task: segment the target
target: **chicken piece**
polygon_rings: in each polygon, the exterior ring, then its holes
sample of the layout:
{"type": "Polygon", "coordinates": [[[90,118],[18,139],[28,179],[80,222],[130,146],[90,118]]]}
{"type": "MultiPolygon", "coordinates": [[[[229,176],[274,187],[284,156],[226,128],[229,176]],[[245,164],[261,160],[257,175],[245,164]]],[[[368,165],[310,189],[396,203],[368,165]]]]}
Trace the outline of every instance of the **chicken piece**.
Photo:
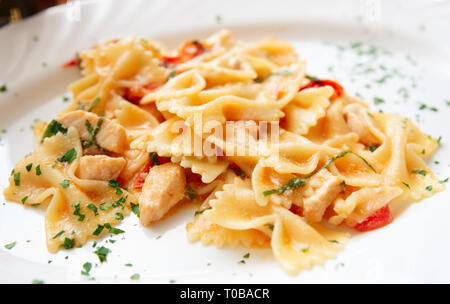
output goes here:
{"type": "Polygon", "coordinates": [[[94,133],[96,128],[100,127],[94,139],[99,146],[105,150],[117,153],[123,153],[126,147],[127,141],[127,135],[125,130],[121,125],[103,117],[103,122],[99,125],[100,118],[95,114],[80,110],[71,112],[67,113],[58,118],[58,120],[65,128],[74,127],[78,130],[81,139],[89,143],[91,147],[95,148],[95,142],[88,142],[92,140],[90,134],[94,133]],[[86,121],[88,121],[94,131],[89,132],[86,121]]]}
{"type": "Polygon", "coordinates": [[[108,181],[112,179],[116,179],[127,163],[125,159],[121,157],[110,157],[103,155],[90,155],[86,156],[81,156],[79,170],[78,174],[81,179],[100,180],[108,181]]]}
{"type": "Polygon", "coordinates": [[[368,146],[374,145],[379,143],[379,141],[370,131],[368,121],[367,109],[359,104],[355,103],[349,105],[344,108],[344,113],[346,114],[348,127],[354,132],[358,134],[360,142],[368,146]]]}
{"type": "Polygon", "coordinates": [[[171,163],[167,163],[152,168],[145,180],[141,194],[139,198],[140,214],[140,221],[143,226],[149,226],[151,223],[160,219],[175,205],[184,198],[185,194],[186,180],[185,173],[182,167],[177,164],[171,163]]]}
{"type": "Polygon", "coordinates": [[[309,181],[310,188],[305,191],[303,201],[303,214],[308,222],[317,222],[321,221],[326,209],[334,202],[338,195],[343,190],[342,181],[343,180],[333,175],[327,170],[322,170],[309,181]]]}

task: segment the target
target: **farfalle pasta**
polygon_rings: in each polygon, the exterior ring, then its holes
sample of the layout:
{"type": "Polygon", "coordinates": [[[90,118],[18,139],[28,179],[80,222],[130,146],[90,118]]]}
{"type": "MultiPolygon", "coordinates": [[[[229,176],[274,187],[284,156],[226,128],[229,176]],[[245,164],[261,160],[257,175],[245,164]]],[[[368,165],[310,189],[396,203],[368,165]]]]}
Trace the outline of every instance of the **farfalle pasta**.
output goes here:
{"type": "Polygon", "coordinates": [[[82,78],[69,86],[74,102],[46,125],[37,123],[34,131],[38,145],[34,152],[18,162],[11,175],[4,195],[7,200],[30,206],[40,205],[46,209],[46,231],[47,247],[50,252],[82,246],[90,239],[109,233],[124,233],[116,225],[132,212],[139,216],[142,225],[146,226],[163,219],[170,208],[184,201],[191,201],[198,205],[193,220],[186,228],[189,240],[217,246],[238,246],[271,248],[275,258],[288,273],[294,274],[335,256],[351,238],[344,228],[365,231],[381,228],[392,221],[391,206],[405,202],[418,201],[446,188],[427,167],[426,160],[439,146],[439,142],[419,130],[409,119],[396,115],[371,112],[364,102],[352,97],[335,81],[317,78],[306,74],[305,62],[288,43],[272,38],[250,43],[235,41],[229,31],[221,31],[202,41],[187,41],[171,53],[161,44],[142,38],[132,37],[101,42],[79,56],[82,78]]]}

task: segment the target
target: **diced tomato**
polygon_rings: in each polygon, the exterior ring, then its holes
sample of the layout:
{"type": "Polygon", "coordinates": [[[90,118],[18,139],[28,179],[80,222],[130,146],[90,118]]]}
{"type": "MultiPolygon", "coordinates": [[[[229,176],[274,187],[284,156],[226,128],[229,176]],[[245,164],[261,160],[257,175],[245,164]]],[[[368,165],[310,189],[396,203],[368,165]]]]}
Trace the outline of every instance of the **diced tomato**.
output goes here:
{"type": "Polygon", "coordinates": [[[312,80],[311,82],[304,86],[299,89],[299,91],[301,91],[308,88],[322,87],[327,85],[331,86],[334,90],[334,93],[332,97],[339,97],[343,95],[344,89],[341,85],[334,81],[325,79],[323,80],[312,80]]]}
{"type": "Polygon", "coordinates": [[[79,59],[78,57],[74,57],[74,58],[66,62],[61,65],[62,68],[66,68],[74,66],[78,66],[79,64],[79,59]]]}
{"type": "Polygon", "coordinates": [[[372,215],[362,222],[358,224],[353,228],[356,230],[362,232],[373,230],[380,228],[389,224],[393,221],[393,218],[388,205],[387,205],[378,210],[372,215]]]}
{"type": "Polygon", "coordinates": [[[161,86],[164,83],[158,82],[152,82],[142,86],[133,86],[125,89],[124,95],[123,98],[135,104],[139,104],[140,100],[147,94],[153,90],[161,86]]]}
{"type": "Polygon", "coordinates": [[[176,56],[164,56],[163,59],[163,65],[166,66],[169,64],[178,64],[183,63],[190,60],[195,57],[200,55],[204,53],[206,50],[205,46],[201,43],[197,41],[188,41],[183,44],[183,45],[178,51],[178,55],[176,56]]]}
{"type": "MultiPolygon", "coordinates": [[[[142,190],[143,185],[147,176],[150,171],[151,167],[153,167],[153,164],[151,159],[143,168],[139,174],[137,175],[134,187],[134,189],[138,190],[142,190]]],[[[160,165],[166,163],[170,162],[170,158],[163,157],[157,156],[158,160],[160,165]]]]}

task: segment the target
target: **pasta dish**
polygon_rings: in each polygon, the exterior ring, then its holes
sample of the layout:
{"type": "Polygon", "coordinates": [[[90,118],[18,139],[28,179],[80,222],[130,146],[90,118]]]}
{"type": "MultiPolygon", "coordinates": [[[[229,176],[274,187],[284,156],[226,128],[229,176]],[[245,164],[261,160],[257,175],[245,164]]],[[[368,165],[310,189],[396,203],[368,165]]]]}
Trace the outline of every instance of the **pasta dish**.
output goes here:
{"type": "Polygon", "coordinates": [[[257,42],[236,42],[229,31],[221,31],[202,41],[186,41],[177,50],[169,51],[162,45],[148,39],[132,37],[104,41],[93,46],[65,66],[80,64],[82,78],[69,85],[73,102],[52,121],[36,123],[34,130],[37,146],[33,153],[19,161],[12,172],[4,195],[7,200],[28,206],[40,205],[46,208],[45,221],[47,249],[51,252],[83,246],[90,239],[124,232],[116,226],[133,212],[143,227],[164,219],[169,210],[184,202],[193,202],[198,208],[186,229],[189,240],[217,246],[238,246],[271,248],[275,258],[286,272],[294,274],[335,256],[349,240],[351,230],[362,232],[376,229],[393,222],[392,210],[401,203],[419,201],[446,188],[427,167],[426,160],[439,148],[439,141],[420,131],[409,119],[396,115],[370,111],[366,103],[349,95],[338,82],[306,74],[305,62],[288,43],[272,38],[265,38],[257,42]]]}

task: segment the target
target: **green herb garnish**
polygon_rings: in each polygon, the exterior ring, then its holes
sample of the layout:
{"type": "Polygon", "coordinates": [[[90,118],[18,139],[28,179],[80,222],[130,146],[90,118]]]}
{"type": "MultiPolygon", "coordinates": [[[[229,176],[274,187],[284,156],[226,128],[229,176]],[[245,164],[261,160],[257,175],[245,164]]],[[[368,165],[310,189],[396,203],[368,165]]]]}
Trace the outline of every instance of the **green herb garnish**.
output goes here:
{"type": "Polygon", "coordinates": [[[430,191],[432,191],[433,187],[430,185],[426,187],[425,190],[430,191]]]}
{"type": "Polygon", "coordinates": [[[282,194],[287,191],[290,190],[296,189],[296,188],[304,186],[306,183],[304,179],[300,178],[294,178],[290,180],[285,184],[281,188],[268,190],[263,192],[263,195],[266,196],[274,194],[282,194]]]}
{"type": "Polygon", "coordinates": [[[111,251],[111,250],[103,246],[99,248],[94,252],[98,257],[101,263],[107,261],[107,256],[111,251]]]}
{"type": "Polygon", "coordinates": [[[97,236],[100,235],[101,231],[102,232],[104,228],[104,226],[100,225],[98,225],[96,229],[93,233],[93,235],[97,236]]]}
{"type": "Polygon", "coordinates": [[[115,234],[120,234],[126,232],[122,230],[117,228],[112,227],[109,223],[105,223],[104,226],[104,227],[108,229],[110,233],[115,234]]]}
{"type": "Polygon", "coordinates": [[[63,180],[60,184],[63,188],[64,189],[68,188],[70,184],[70,181],[66,179],[67,180],[63,180]]]}
{"type": "Polygon", "coordinates": [[[64,240],[64,241],[62,245],[65,249],[72,249],[74,247],[75,241],[74,239],[70,239],[66,237],[64,240]]]}
{"type": "Polygon", "coordinates": [[[190,186],[186,185],[186,192],[190,200],[194,200],[197,196],[197,195],[194,189],[193,190],[190,186]]]}
{"type": "Polygon", "coordinates": [[[420,169],[413,169],[411,172],[415,174],[419,174],[425,176],[426,176],[427,173],[426,170],[420,169]]]}
{"type": "Polygon", "coordinates": [[[91,112],[96,106],[100,101],[101,100],[100,97],[96,97],[98,98],[95,98],[87,110],[89,112],[91,112]]]}
{"type": "Polygon", "coordinates": [[[160,165],[160,163],[156,152],[150,152],[149,155],[149,157],[152,163],[152,166],[159,165],[160,165]]]}
{"type": "Polygon", "coordinates": [[[41,165],[38,165],[36,168],[36,175],[38,176],[42,174],[41,167],[41,165]]]}
{"type": "Polygon", "coordinates": [[[93,211],[95,216],[99,215],[98,214],[98,209],[94,204],[90,203],[87,207],[89,209],[93,211]]]}
{"type": "Polygon", "coordinates": [[[99,149],[102,150],[102,148],[97,142],[96,136],[97,136],[104,121],[104,117],[101,117],[98,121],[95,130],[92,126],[88,119],[85,122],[86,129],[88,130],[89,136],[88,140],[83,141],[82,144],[84,148],[88,148],[94,145],[99,149]]]}
{"type": "Polygon", "coordinates": [[[89,273],[92,268],[92,264],[89,262],[87,262],[83,264],[83,269],[85,269],[81,271],[81,274],[87,276],[89,276],[89,273]]]}
{"type": "Polygon", "coordinates": [[[73,149],[68,150],[63,156],[57,159],[58,162],[65,162],[70,163],[77,158],[77,153],[75,149],[76,148],[71,148],[73,149]]]}
{"type": "Polygon", "coordinates": [[[52,239],[55,239],[60,236],[66,231],[62,230],[56,234],[52,239]]]}
{"type": "Polygon", "coordinates": [[[14,172],[14,180],[15,186],[20,186],[20,172],[16,172],[15,174],[14,172]]]}
{"type": "Polygon", "coordinates": [[[140,212],[139,205],[137,204],[132,203],[134,202],[130,202],[131,209],[134,214],[137,215],[138,219],[140,216],[140,212]]]}
{"type": "Polygon", "coordinates": [[[45,130],[41,140],[41,144],[43,142],[45,138],[51,137],[55,135],[60,132],[64,134],[66,134],[68,130],[62,126],[62,124],[55,120],[52,120],[47,126],[46,130],[45,130]]]}
{"type": "Polygon", "coordinates": [[[75,209],[73,215],[77,215],[78,217],[78,221],[83,221],[85,219],[85,215],[83,214],[81,214],[81,207],[80,202],[78,202],[74,204],[71,206],[75,209]]]}
{"type": "Polygon", "coordinates": [[[29,172],[30,172],[32,168],[33,164],[31,163],[29,164],[25,167],[28,173],[29,172]]]}
{"type": "Polygon", "coordinates": [[[373,152],[380,146],[376,145],[371,145],[370,147],[369,145],[369,151],[372,152],[373,152]]]}
{"type": "Polygon", "coordinates": [[[16,243],[17,242],[13,242],[8,244],[7,244],[3,247],[6,248],[8,250],[10,250],[15,247],[16,243]]]}
{"type": "Polygon", "coordinates": [[[137,273],[133,274],[130,278],[132,280],[138,280],[140,277],[141,276],[137,273]]]}

